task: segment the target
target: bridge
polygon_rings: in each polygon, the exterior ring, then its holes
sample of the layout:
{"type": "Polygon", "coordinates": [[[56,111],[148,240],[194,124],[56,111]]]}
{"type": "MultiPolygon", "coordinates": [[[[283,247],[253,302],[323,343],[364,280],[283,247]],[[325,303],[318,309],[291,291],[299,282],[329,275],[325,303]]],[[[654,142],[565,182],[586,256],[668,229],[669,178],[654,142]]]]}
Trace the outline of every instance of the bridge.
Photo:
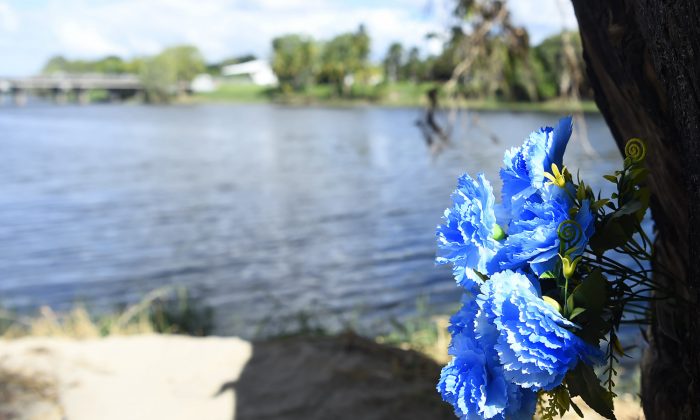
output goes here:
{"type": "Polygon", "coordinates": [[[106,91],[110,101],[119,101],[143,93],[144,86],[136,75],[128,74],[116,74],[112,75],[96,74],[57,74],[55,75],[45,75],[20,78],[6,78],[0,77],[0,94],[11,95],[16,105],[22,105],[26,102],[28,94],[32,94],[51,97],[56,102],[66,102],[72,97],[79,103],[89,103],[89,91],[106,91]]]}

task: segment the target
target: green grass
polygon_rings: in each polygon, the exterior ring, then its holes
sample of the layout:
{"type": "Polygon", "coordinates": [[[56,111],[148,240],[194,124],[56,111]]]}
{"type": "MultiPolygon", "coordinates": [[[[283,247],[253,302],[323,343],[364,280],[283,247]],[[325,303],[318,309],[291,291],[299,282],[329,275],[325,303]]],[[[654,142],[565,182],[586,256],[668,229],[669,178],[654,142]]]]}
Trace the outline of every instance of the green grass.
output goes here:
{"type": "Polygon", "coordinates": [[[269,88],[245,83],[226,83],[220,84],[214,92],[198,93],[193,96],[194,100],[200,102],[230,102],[257,103],[269,101],[269,88]]]}
{"type": "Polygon", "coordinates": [[[460,107],[464,107],[475,110],[486,111],[502,111],[525,112],[538,112],[562,114],[577,112],[592,113],[598,113],[599,111],[594,101],[582,101],[578,104],[573,102],[558,100],[553,100],[541,102],[505,102],[493,100],[471,100],[467,101],[462,101],[458,103],[460,107]]]}
{"type": "MultiPolygon", "coordinates": [[[[442,93],[438,96],[441,107],[449,107],[466,108],[475,110],[492,111],[539,112],[562,113],[582,111],[587,112],[598,112],[597,107],[593,101],[583,101],[579,104],[558,99],[540,102],[525,102],[501,101],[494,99],[466,99],[452,100],[442,93]]],[[[426,94],[432,88],[440,88],[441,83],[427,82],[418,84],[407,82],[401,82],[385,86],[382,98],[379,103],[383,105],[394,106],[428,106],[426,94]]]]}
{"type": "MultiPolygon", "coordinates": [[[[338,97],[331,85],[313,85],[300,92],[282,93],[277,90],[250,84],[234,83],[223,83],[213,92],[196,94],[190,100],[201,103],[215,102],[258,103],[271,102],[292,105],[317,105],[340,106],[375,105],[395,107],[420,107],[427,106],[426,92],[431,88],[440,87],[440,83],[428,82],[420,83],[401,82],[374,86],[354,86],[347,97],[338,97]]],[[[484,111],[544,112],[551,113],[564,113],[579,112],[595,113],[599,110],[593,101],[584,101],[576,103],[559,100],[553,100],[541,102],[506,102],[493,99],[463,99],[452,101],[441,94],[440,103],[441,107],[453,107],[484,111]]]]}

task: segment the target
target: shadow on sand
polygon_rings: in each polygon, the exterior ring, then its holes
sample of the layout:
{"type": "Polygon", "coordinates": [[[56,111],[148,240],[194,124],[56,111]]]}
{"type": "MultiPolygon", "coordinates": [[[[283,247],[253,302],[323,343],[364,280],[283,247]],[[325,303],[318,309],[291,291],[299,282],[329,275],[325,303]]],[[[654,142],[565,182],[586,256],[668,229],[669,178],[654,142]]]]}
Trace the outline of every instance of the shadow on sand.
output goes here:
{"type": "Polygon", "coordinates": [[[448,405],[442,402],[435,389],[441,367],[434,361],[418,353],[381,345],[353,334],[345,334],[337,337],[298,337],[282,338],[255,344],[252,357],[237,381],[228,382],[222,385],[219,394],[232,391],[234,398],[234,420],[293,419],[451,419],[455,417],[448,405]]]}

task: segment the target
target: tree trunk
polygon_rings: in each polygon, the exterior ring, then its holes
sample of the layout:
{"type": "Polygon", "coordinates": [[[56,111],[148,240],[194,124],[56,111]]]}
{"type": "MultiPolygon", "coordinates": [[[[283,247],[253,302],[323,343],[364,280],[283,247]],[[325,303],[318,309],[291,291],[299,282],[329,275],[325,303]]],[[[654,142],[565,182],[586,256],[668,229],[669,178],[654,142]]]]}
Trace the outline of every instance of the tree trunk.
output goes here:
{"type": "Polygon", "coordinates": [[[681,299],[657,301],[652,307],[652,324],[647,331],[649,342],[642,361],[642,401],[647,419],[700,419],[700,306],[698,302],[700,283],[700,265],[690,262],[699,262],[700,179],[700,2],[696,0],[572,0],[579,24],[588,75],[595,93],[595,99],[621,150],[628,138],[639,137],[647,141],[647,160],[650,173],[649,187],[652,193],[651,207],[656,229],[655,265],[671,268],[673,278],[657,276],[657,280],[672,289],[681,299]]]}

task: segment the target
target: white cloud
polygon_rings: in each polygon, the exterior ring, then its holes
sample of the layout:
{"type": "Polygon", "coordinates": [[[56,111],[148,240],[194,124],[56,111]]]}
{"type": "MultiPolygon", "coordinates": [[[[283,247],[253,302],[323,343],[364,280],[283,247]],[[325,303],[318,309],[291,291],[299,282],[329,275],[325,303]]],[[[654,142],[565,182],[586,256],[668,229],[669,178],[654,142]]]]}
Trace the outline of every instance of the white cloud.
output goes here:
{"type": "Polygon", "coordinates": [[[88,56],[122,55],[128,53],[127,49],[117,43],[105,38],[97,27],[92,25],[71,21],[60,21],[56,26],[55,30],[58,41],[65,51],[70,51],[73,55],[88,56]]]}
{"type": "MultiPolygon", "coordinates": [[[[152,54],[169,45],[189,43],[199,46],[207,59],[214,61],[227,57],[251,52],[262,57],[269,55],[271,38],[286,33],[301,32],[319,39],[326,39],[341,32],[355,30],[360,23],[365,23],[372,38],[372,58],[379,59],[392,41],[400,41],[406,46],[418,45],[425,50],[435,51],[435,41],[425,40],[426,33],[445,30],[450,18],[451,0],[142,0],[46,0],[31,7],[10,8],[6,0],[0,0],[0,31],[14,30],[11,35],[0,38],[0,56],[12,57],[12,62],[0,69],[0,73],[35,72],[50,55],[62,54],[71,58],[93,58],[107,54],[131,56],[152,54]]],[[[515,21],[528,27],[535,42],[559,30],[563,24],[555,2],[562,1],[567,9],[564,22],[568,28],[576,25],[568,0],[515,0],[510,2],[515,21]]]]}
{"type": "Polygon", "coordinates": [[[14,10],[9,4],[4,2],[0,2],[0,31],[3,31],[11,33],[16,32],[19,28],[20,23],[19,18],[17,14],[14,10]]]}
{"type": "Polygon", "coordinates": [[[515,23],[527,27],[530,34],[531,43],[536,44],[540,42],[545,38],[564,29],[574,29],[578,27],[577,22],[572,5],[569,0],[545,0],[527,1],[517,0],[509,2],[513,19],[515,23]]]}
{"type": "MultiPolygon", "coordinates": [[[[66,56],[91,56],[122,51],[130,55],[149,54],[167,45],[189,43],[199,46],[208,59],[217,60],[228,56],[250,52],[263,56],[269,53],[271,38],[286,33],[301,32],[322,40],[341,32],[354,30],[363,22],[373,38],[373,52],[378,58],[393,40],[399,40],[406,44],[424,44],[424,34],[440,27],[434,22],[430,23],[417,14],[413,7],[379,7],[370,5],[355,7],[347,3],[316,0],[265,0],[249,3],[232,3],[226,0],[203,0],[195,2],[187,0],[125,0],[86,7],[86,2],[79,0],[65,0],[55,4],[49,18],[58,35],[59,47],[64,48],[66,56]]],[[[421,0],[401,0],[412,5],[421,0]]]]}

